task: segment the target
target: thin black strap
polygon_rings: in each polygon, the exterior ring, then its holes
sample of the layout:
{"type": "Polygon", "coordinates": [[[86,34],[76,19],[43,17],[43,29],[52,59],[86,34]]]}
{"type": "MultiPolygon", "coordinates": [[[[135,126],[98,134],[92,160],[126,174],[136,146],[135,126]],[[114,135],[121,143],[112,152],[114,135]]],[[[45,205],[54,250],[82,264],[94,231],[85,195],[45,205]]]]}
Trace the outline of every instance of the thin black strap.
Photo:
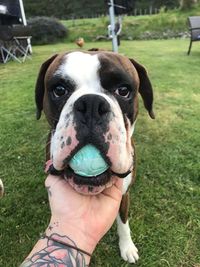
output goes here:
{"type": "Polygon", "coordinates": [[[124,178],[132,172],[132,170],[128,170],[127,172],[123,173],[117,173],[113,171],[111,171],[113,175],[115,175],[119,177],[120,178],[124,178]]]}
{"type": "Polygon", "coordinates": [[[42,236],[42,238],[47,238],[49,240],[56,242],[65,246],[76,250],[80,252],[89,256],[89,257],[93,256],[91,254],[77,247],[70,244],[64,242],[60,240],[58,240],[51,236],[48,236],[44,233],[42,236]]]}
{"type": "Polygon", "coordinates": [[[49,168],[48,173],[56,176],[59,176],[63,174],[63,170],[58,170],[54,168],[53,163],[49,168]]]}

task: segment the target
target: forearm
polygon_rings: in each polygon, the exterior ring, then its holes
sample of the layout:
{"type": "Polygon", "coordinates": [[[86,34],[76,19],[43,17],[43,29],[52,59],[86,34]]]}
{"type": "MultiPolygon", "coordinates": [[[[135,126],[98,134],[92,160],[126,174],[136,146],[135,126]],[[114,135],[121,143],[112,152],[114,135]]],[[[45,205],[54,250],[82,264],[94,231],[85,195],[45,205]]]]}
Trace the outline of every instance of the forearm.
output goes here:
{"type": "MultiPolygon", "coordinates": [[[[41,266],[39,267],[46,266],[57,266],[62,264],[62,266],[71,267],[78,267],[76,266],[84,267],[88,266],[90,260],[89,256],[85,255],[77,250],[68,246],[64,245],[59,242],[54,241],[46,238],[44,237],[39,240],[35,246],[26,260],[22,263],[21,267],[33,267],[41,266]]],[[[61,240],[65,243],[71,244],[72,246],[76,247],[76,244],[70,239],[66,236],[60,236],[56,234],[52,234],[55,239],[61,240]]]]}
{"type": "Polygon", "coordinates": [[[51,221],[47,229],[45,234],[36,244],[31,252],[27,258],[20,267],[33,267],[41,266],[39,267],[46,266],[58,266],[58,264],[62,264],[62,266],[70,267],[74,267],[78,266],[83,267],[88,266],[90,261],[90,257],[87,253],[91,254],[94,250],[94,246],[91,246],[89,241],[85,239],[85,237],[80,233],[71,228],[70,226],[63,231],[63,227],[56,221],[51,221]]]}

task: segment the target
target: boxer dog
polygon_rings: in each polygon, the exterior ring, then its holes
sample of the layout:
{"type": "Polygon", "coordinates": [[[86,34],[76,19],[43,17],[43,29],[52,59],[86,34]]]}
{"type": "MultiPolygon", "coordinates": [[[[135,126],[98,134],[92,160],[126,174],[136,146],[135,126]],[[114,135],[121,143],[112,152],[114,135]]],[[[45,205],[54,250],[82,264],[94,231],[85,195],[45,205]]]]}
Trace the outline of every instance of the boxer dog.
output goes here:
{"type": "Polygon", "coordinates": [[[48,168],[50,173],[62,175],[77,192],[84,194],[97,194],[113,184],[114,175],[123,178],[123,196],[117,220],[119,239],[119,245],[122,258],[130,263],[135,263],[138,259],[138,251],[131,238],[130,230],[128,220],[128,213],[129,199],[128,190],[134,179],[135,173],[135,154],[132,136],[138,112],[138,92],[141,95],[145,106],[151,118],[154,118],[153,107],[153,94],[152,87],[145,68],[134,60],[112,52],[100,51],[88,51],[82,52],[74,51],[55,55],[42,64],[36,84],[36,93],[37,119],[40,119],[42,109],[51,127],[51,130],[47,144],[47,152],[48,168]],[[93,177],[85,177],[75,174],[68,164],[70,160],[81,148],[87,144],[91,144],[98,148],[102,156],[109,167],[104,173],[93,177]]]}

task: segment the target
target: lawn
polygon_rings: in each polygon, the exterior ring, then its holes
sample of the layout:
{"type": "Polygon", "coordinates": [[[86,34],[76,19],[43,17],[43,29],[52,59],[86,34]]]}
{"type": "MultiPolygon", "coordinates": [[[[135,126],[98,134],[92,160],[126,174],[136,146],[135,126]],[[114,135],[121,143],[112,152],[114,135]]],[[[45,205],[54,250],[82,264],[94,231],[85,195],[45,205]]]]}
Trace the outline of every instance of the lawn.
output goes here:
{"type": "MultiPolygon", "coordinates": [[[[137,180],[131,191],[131,200],[130,222],[133,238],[140,252],[140,259],[135,266],[142,267],[200,267],[200,118],[200,70],[200,47],[198,43],[194,44],[190,56],[186,56],[189,40],[158,40],[156,41],[123,41],[120,52],[139,61],[147,67],[155,91],[155,106],[156,120],[150,120],[141,102],[139,115],[134,136],[137,152],[137,180]]],[[[44,188],[44,179],[43,166],[45,159],[45,143],[48,132],[48,126],[44,117],[39,121],[35,120],[34,86],[39,67],[43,61],[55,52],[72,49],[76,49],[75,44],[62,44],[33,47],[33,58],[22,64],[11,62],[5,65],[0,64],[0,159],[1,165],[0,176],[4,183],[6,192],[4,198],[0,200],[0,266],[9,267],[16,267],[23,260],[47,225],[50,216],[46,192],[44,188]]],[[[120,266],[124,267],[131,266],[120,259],[117,242],[116,224],[99,244],[92,259],[92,267],[108,266],[113,267],[120,266]]],[[[110,43],[86,43],[85,49],[93,47],[111,48],[110,43]]]]}

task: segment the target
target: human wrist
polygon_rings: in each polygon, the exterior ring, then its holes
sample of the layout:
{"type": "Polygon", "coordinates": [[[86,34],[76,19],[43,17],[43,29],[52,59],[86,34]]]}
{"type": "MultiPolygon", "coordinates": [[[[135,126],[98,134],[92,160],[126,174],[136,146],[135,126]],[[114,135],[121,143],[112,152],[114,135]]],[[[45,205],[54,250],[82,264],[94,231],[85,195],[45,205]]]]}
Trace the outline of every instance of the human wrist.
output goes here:
{"type": "Polygon", "coordinates": [[[43,234],[36,244],[33,249],[25,260],[20,266],[21,267],[39,266],[42,262],[48,264],[48,266],[52,265],[53,266],[57,266],[61,264],[62,266],[71,267],[79,266],[82,267],[88,267],[90,262],[91,255],[88,255],[88,253],[78,248],[77,247],[74,241],[72,241],[69,237],[60,235],[56,233],[53,233],[49,236],[43,234]]]}
{"type": "MultiPolygon", "coordinates": [[[[70,221],[66,222],[60,220],[55,217],[52,217],[48,226],[45,232],[46,236],[49,237],[53,234],[57,234],[61,240],[61,241],[65,242],[66,238],[66,237],[73,242],[78,249],[85,251],[90,254],[92,254],[97,244],[97,243],[88,233],[85,228],[80,226],[82,225],[79,222],[79,226],[78,228],[76,223],[68,222],[70,221]]],[[[88,264],[90,260],[90,256],[84,254],[87,264],[88,264]]]]}

